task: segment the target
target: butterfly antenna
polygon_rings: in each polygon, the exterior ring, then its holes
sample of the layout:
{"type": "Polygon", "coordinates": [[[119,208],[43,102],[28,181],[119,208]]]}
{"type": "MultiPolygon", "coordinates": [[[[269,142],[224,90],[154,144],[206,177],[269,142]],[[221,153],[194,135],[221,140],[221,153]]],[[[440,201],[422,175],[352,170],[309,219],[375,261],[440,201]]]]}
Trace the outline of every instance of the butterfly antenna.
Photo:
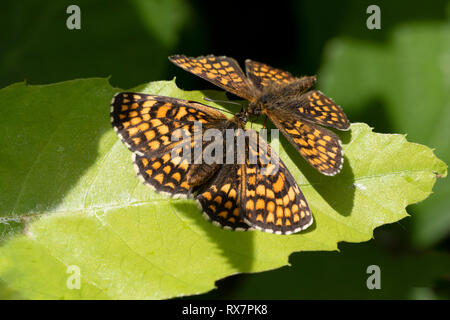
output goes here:
{"type": "MultiPolygon", "coordinates": [[[[219,103],[225,103],[237,105],[243,106],[242,105],[236,102],[229,101],[223,100],[215,100],[205,97],[203,97],[203,99],[210,102],[219,103]]],[[[210,106],[207,106],[220,111],[225,112],[232,114],[234,114],[234,112],[229,111],[225,109],[218,108],[210,106]]]]}
{"type": "Polygon", "coordinates": [[[231,101],[223,100],[217,100],[211,99],[207,97],[203,97],[204,100],[217,103],[226,103],[231,104],[238,105],[242,107],[243,106],[239,103],[231,101]]]}

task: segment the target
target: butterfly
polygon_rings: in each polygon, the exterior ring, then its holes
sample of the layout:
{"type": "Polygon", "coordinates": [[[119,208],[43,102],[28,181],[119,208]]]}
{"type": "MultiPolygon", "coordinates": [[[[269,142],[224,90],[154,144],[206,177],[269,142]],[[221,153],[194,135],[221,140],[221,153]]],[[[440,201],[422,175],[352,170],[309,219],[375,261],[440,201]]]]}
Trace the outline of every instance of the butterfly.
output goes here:
{"type": "Polygon", "coordinates": [[[115,95],[111,103],[111,120],[113,128],[128,148],[132,151],[134,166],[138,176],[143,182],[157,191],[175,197],[194,197],[199,204],[205,217],[220,227],[235,230],[258,229],[262,231],[280,234],[291,234],[307,228],[314,220],[304,196],[292,175],[270,146],[261,139],[256,132],[252,135],[245,128],[247,117],[246,111],[238,113],[229,119],[221,112],[209,106],[196,102],[162,96],[130,92],[122,92],[115,95]],[[227,129],[233,130],[232,143],[228,144],[224,143],[215,145],[216,141],[203,139],[211,128],[225,137],[227,129]],[[218,146],[222,149],[222,163],[201,161],[195,154],[195,150],[201,150],[200,156],[206,158],[207,150],[218,146]],[[237,162],[239,146],[243,148],[244,157],[237,162]],[[225,157],[231,153],[235,160],[230,163],[225,157]],[[243,146],[236,141],[245,141],[243,146]],[[189,151],[182,155],[184,149],[189,151]],[[251,154],[256,161],[252,161],[251,154]]]}
{"type": "Polygon", "coordinates": [[[190,72],[207,80],[229,92],[241,97],[249,101],[248,111],[249,115],[257,116],[263,114],[268,117],[287,139],[312,166],[323,174],[333,176],[341,171],[343,163],[343,153],[340,140],[336,134],[322,127],[325,126],[340,130],[346,130],[350,129],[350,124],[341,107],[318,90],[310,90],[316,82],[316,76],[308,76],[297,78],[287,72],[256,61],[246,60],[246,77],[235,59],[224,56],[202,56],[195,58],[182,55],[173,55],[168,58],[174,64],[190,72]]]}

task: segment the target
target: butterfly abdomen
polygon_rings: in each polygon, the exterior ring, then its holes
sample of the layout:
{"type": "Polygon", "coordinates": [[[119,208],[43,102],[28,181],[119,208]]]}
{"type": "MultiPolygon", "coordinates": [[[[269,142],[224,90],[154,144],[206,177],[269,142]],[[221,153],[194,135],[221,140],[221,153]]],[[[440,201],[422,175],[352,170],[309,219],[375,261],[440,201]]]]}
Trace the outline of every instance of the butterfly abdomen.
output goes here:
{"type": "Polygon", "coordinates": [[[282,94],[281,89],[283,88],[278,87],[270,90],[266,90],[257,97],[254,102],[250,103],[248,107],[248,113],[254,116],[257,116],[261,114],[265,114],[267,115],[272,112],[279,112],[283,107],[283,106],[287,104],[290,99],[287,99],[287,96],[282,94]]]}
{"type": "Polygon", "coordinates": [[[279,95],[284,96],[288,98],[293,96],[297,96],[301,95],[306,92],[313,87],[316,81],[316,77],[314,76],[307,76],[300,78],[296,78],[296,80],[288,84],[284,85],[282,85],[279,89],[279,95]]]}
{"type": "Polygon", "coordinates": [[[219,169],[220,165],[221,164],[214,163],[207,165],[209,164],[205,164],[201,163],[203,164],[193,164],[189,170],[187,174],[187,183],[192,187],[194,187],[203,184],[211,178],[215,172],[219,169]]]}
{"type": "MultiPolygon", "coordinates": [[[[202,153],[193,165],[192,164],[187,175],[187,183],[192,187],[198,186],[207,182],[221,166],[226,160],[226,151],[225,146],[231,144],[226,141],[228,136],[225,132],[226,129],[236,130],[245,128],[245,123],[242,119],[246,117],[244,113],[238,113],[231,119],[226,121],[221,125],[217,124],[217,127],[222,126],[221,131],[221,135],[222,139],[210,141],[203,144],[202,153]],[[218,159],[215,158],[216,154],[216,148],[221,149],[222,158],[218,159]],[[208,162],[204,160],[209,159],[208,162]],[[211,154],[207,153],[211,151],[211,154]]],[[[231,136],[232,142],[234,145],[234,136],[231,136]]]]}

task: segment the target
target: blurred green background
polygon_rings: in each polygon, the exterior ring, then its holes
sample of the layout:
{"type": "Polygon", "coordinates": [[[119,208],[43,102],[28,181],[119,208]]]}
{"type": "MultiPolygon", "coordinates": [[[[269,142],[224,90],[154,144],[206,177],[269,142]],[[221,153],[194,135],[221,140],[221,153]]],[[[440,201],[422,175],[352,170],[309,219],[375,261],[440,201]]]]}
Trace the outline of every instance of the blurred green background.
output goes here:
{"type": "MultiPolygon", "coordinates": [[[[450,8],[449,1],[368,1],[280,1],[275,4],[258,3],[168,0],[90,1],[23,1],[3,0],[0,5],[0,88],[24,80],[31,84],[44,84],[79,78],[111,76],[110,81],[113,86],[125,89],[153,80],[168,80],[176,76],[178,86],[184,89],[217,89],[208,83],[177,68],[168,62],[167,55],[178,53],[194,56],[208,54],[229,55],[243,64],[246,57],[288,70],[295,75],[318,75],[318,87],[342,106],[352,122],[367,122],[376,132],[408,134],[408,140],[434,148],[438,157],[449,164],[450,160],[450,8]],[[66,7],[76,3],[81,9],[81,30],[67,30],[66,25],[66,7]],[[373,3],[381,7],[381,30],[368,30],[366,8],[373,3]]],[[[449,251],[450,247],[450,185],[443,179],[439,179],[431,196],[425,202],[408,207],[411,217],[376,230],[372,241],[360,244],[340,244],[340,252],[297,253],[291,256],[291,267],[254,275],[238,275],[219,281],[215,290],[198,298],[344,299],[348,298],[387,299],[450,299],[449,251]],[[372,264],[380,265],[382,275],[382,290],[366,289],[366,267],[372,264]]]]}

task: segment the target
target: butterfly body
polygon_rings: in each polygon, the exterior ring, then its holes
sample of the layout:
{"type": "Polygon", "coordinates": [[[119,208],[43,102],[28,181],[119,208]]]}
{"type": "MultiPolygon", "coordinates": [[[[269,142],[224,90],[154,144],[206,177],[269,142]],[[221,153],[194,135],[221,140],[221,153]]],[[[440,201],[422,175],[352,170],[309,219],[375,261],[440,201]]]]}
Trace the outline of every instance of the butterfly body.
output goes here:
{"type": "MultiPolygon", "coordinates": [[[[208,179],[212,177],[216,171],[220,169],[221,163],[214,162],[212,163],[205,163],[203,160],[204,157],[203,154],[199,154],[199,159],[194,159],[194,162],[191,166],[187,174],[187,182],[191,187],[195,187],[204,184],[208,179]]],[[[226,130],[229,129],[234,130],[241,129],[241,130],[245,129],[246,121],[246,117],[243,113],[239,113],[235,115],[230,119],[219,121],[215,123],[209,125],[208,127],[216,129],[220,131],[222,137],[226,137],[226,130]]],[[[222,140],[221,146],[218,147],[222,149],[222,154],[225,155],[226,154],[225,145],[226,141],[222,140]]],[[[203,144],[203,149],[204,149],[213,142],[211,140],[210,144],[203,144]]],[[[225,159],[223,159],[222,162],[223,164],[225,159]]]]}
{"type": "MultiPolygon", "coordinates": [[[[289,84],[282,84],[272,83],[259,89],[255,88],[253,93],[254,99],[248,104],[248,114],[253,115],[268,114],[286,109],[287,112],[290,106],[294,106],[303,93],[313,86],[316,80],[316,77],[304,77],[302,78],[297,78],[289,84]]],[[[294,115],[296,110],[291,110],[294,115]]]]}
{"type": "Polygon", "coordinates": [[[332,176],[340,172],[344,159],[340,140],[336,134],[322,127],[330,127],[340,130],[349,130],[350,124],[345,114],[337,104],[318,90],[310,90],[316,81],[316,76],[297,78],[287,72],[256,61],[246,60],[246,77],[234,59],[223,56],[203,56],[195,58],[178,55],[168,57],[174,64],[215,84],[231,93],[235,94],[249,101],[248,114],[254,116],[263,114],[267,116],[306,160],[321,173],[332,176]]]}

